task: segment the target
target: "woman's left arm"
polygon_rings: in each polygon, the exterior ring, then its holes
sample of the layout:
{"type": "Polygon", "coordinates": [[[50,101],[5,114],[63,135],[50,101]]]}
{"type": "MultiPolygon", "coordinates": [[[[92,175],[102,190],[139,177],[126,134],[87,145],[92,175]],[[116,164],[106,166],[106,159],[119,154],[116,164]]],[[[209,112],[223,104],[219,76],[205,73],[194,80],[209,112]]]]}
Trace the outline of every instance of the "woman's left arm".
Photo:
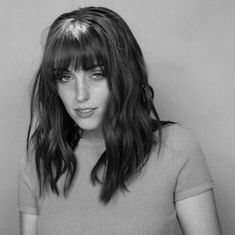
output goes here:
{"type": "Polygon", "coordinates": [[[211,189],[206,191],[195,196],[190,197],[182,200],[176,201],[176,207],[178,219],[184,234],[187,235],[222,235],[222,232],[217,212],[215,200],[213,190],[211,189]]]}

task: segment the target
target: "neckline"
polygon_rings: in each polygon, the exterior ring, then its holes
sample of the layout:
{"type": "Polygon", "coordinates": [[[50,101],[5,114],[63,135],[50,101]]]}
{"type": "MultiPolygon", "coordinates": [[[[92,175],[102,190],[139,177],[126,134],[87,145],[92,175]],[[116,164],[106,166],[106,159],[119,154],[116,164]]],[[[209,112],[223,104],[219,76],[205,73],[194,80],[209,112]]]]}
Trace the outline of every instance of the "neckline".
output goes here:
{"type": "Polygon", "coordinates": [[[79,146],[90,147],[105,147],[105,143],[104,139],[95,140],[91,140],[80,138],[79,143],[78,142],[79,146]]]}

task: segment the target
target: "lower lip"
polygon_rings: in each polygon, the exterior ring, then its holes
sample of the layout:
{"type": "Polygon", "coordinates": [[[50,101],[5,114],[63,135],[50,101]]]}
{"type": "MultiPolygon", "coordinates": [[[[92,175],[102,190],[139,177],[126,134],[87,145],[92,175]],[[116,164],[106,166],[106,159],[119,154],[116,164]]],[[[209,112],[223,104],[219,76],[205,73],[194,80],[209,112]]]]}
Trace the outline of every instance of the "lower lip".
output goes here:
{"type": "Polygon", "coordinates": [[[79,116],[81,118],[88,118],[93,115],[96,109],[95,107],[94,109],[92,109],[88,112],[83,112],[79,110],[75,110],[78,117],[79,116]]]}

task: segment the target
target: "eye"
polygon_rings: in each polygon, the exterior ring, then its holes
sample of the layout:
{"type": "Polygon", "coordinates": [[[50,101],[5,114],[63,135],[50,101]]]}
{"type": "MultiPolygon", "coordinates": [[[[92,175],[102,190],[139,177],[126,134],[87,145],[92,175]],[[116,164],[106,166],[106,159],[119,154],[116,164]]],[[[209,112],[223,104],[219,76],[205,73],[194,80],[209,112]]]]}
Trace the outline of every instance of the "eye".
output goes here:
{"type": "Polygon", "coordinates": [[[57,80],[62,83],[65,83],[73,79],[73,76],[69,74],[62,74],[58,76],[57,80]]]}
{"type": "Polygon", "coordinates": [[[95,66],[95,67],[91,69],[87,72],[89,72],[89,77],[93,80],[98,81],[104,79],[105,77],[104,73],[100,66],[95,66]]]}
{"type": "Polygon", "coordinates": [[[91,75],[92,79],[96,80],[100,80],[104,78],[104,74],[100,71],[96,71],[98,72],[93,72],[91,75]]]}

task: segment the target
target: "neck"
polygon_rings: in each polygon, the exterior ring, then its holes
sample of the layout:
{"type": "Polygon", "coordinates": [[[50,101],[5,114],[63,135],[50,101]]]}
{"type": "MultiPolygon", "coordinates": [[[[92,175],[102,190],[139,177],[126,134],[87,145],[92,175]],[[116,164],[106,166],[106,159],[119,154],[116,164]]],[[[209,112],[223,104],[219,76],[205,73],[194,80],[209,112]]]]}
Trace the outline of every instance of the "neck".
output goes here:
{"type": "Polygon", "coordinates": [[[95,130],[83,130],[82,139],[93,142],[97,142],[103,140],[103,134],[101,130],[102,129],[97,129],[95,130]]]}

